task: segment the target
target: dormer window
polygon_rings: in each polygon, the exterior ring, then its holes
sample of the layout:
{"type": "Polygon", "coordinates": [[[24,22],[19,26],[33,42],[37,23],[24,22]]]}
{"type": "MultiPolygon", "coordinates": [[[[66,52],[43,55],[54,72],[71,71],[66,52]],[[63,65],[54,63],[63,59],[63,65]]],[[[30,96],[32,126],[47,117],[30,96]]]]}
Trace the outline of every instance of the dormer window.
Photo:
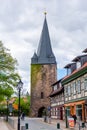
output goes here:
{"type": "Polygon", "coordinates": [[[87,55],[83,55],[81,58],[81,66],[83,66],[87,61],[87,55]]]}
{"type": "Polygon", "coordinates": [[[76,62],[77,66],[77,69],[84,65],[87,61],[87,55],[80,55],[82,56],[78,56],[71,61],[76,62]]]}
{"type": "Polygon", "coordinates": [[[81,63],[79,62],[77,62],[77,69],[81,67],[81,63]]]}
{"type": "Polygon", "coordinates": [[[54,86],[54,91],[57,90],[57,85],[54,86]]]}
{"type": "Polygon", "coordinates": [[[62,86],[60,82],[59,85],[60,89],[62,86]]]}
{"type": "Polygon", "coordinates": [[[71,73],[71,68],[68,68],[67,71],[67,75],[70,75],[71,73]]]}
{"type": "Polygon", "coordinates": [[[77,63],[76,64],[77,69],[81,67],[81,56],[79,56],[75,57],[72,61],[77,63]]]}
{"type": "Polygon", "coordinates": [[[71,64],[67,64],[64,68],[68,69],[67,70],[67,75],[70,75],[75,69],[76,71],[76,63],[69,63],[71,64]]]}

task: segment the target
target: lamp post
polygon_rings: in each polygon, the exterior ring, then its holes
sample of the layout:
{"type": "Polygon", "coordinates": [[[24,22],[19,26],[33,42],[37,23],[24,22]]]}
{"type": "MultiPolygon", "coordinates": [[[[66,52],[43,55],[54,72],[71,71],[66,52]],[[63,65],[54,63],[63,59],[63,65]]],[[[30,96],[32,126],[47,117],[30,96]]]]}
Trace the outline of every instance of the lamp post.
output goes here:
{"type": "Polygon", "coordinates": [[[67,109],[65,109],[65,116],[66,124],[66,128],[68,128],[68,124],[67,117],[67,109]]]}
{"type": "Polygon", "coordinates": [[[7,96],[7,114],[6,121],[8,121],[8,104],[9,100],[7,96]]]}
{"type": "Polygon", "coordinates": [[[18,130],[20,130],[20,93],[23,86],[23,82],[20,80],[18,83],[17,87],[18,91],[18,96],[19,100],[18,105],[18,130]]]}

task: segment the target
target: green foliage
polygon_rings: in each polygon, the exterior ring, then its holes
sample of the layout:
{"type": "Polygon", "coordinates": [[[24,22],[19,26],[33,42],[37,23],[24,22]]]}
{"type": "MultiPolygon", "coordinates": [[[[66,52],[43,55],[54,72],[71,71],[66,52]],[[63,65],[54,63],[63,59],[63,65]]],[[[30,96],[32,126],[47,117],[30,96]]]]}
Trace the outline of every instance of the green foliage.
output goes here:
{"type": "Polygon", "coordinates": [[[7,114],[7,108],[0,108],[0,115],[3,116],[7,114]]]}
{"type": "Polygon", "coordinates": [[[9,50],[3,46],[3,44],[0,40],[0,100],[1,100],[5,97],[10,97],[13,93],[13,89],[17,84],[17,83],[20,78],[19,74],[16,72],[17,68],[16,68],[18,64],[17,65],[17,60],[13,58],[9,52],[9,50]]]}
{"type": "MultiPolygon", "coordinates": [[[[29,115],[30,109],[30,96],[26,96],[26,102],[23,97],[21,98],[20,99],[20,104],[21,112],[23,112],[27,115],[29,115]]],[[[14,103],[17,104],[18,104],[19,100],[17,97],[14,103]]]]}
{"type": "Polygon", "coordinates": [[[41,65],[37,64],[33,64],[35,65],[31,65],[31,84],[33,85],[30,85],[34,87],[38,79],[37,80],[38,71],[39,73],[41,69],[41,65]]]}
{"type": "Polygon", "coordinates": [[[12,115],[17,116],[18,116],[18,111],[13,109],[12,115]]]}
{"type": "Polygon", "coordinates": [[[7,114],[7,103],[5,103],[5,100],[4,102],[0,104],[0,115],[2,115],[2,116],[7,114]]]}

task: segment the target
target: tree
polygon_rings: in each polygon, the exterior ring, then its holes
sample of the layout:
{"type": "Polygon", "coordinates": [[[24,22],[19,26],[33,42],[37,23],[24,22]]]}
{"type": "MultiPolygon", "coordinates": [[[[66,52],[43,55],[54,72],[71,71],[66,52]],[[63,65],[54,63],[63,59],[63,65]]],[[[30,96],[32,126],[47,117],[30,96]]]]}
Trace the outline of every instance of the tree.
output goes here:
{"type": "MultiPolygon", "coordinates": [[[[21,97],[20,100],[20,104],[21,112],[23,112],[27,115],[29,115],[30,109],[30,96],[24,96],[26,97],[21,97]]],[[[13,104],[15,110],[17,111],[18,109],[19,108],[15,106],[18,106],[19,100],[20,99],[16,98],[14,103],[13,104]]]]}
{"type": "Polygon", "coordinates": [[[16,72],[17,68],[17,64],[18,66],[17,61],[17,60],[12,57],[8,49],[4,47],[2,42],[0,40],[0,100],[2,100],[6,95],[6,97],[10,97],[13,93],[14,91],[14,87],[17,86],[17,83],[20,78],[19,74],[16,72]]]}

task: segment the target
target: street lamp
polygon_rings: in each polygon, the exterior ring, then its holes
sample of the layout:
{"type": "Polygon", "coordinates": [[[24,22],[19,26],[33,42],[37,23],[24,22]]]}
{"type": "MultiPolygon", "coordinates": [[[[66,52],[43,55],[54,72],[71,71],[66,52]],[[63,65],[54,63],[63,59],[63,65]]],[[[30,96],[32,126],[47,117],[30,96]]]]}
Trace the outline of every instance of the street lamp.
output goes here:
{"type": "Polygon", "coordinates": [[[65,116],[66,124],[66,128],[68,128],[68,124],[67,117],[67,109],[65,109],[65,116]]]}
{"type": "Polygon", "coordinates": [[[20,93],[23,86],[23,82],[20,80],[18,83],[17,87],[18,91],[18,96],[19,100],[18,105],[18,130],[20,130],[20,93]]]}
{"type": "Polygon", "coordinates": [[[8,121],[8,104],[9,100],[7,96],[7,114],[6,121],[8,121]]]}

